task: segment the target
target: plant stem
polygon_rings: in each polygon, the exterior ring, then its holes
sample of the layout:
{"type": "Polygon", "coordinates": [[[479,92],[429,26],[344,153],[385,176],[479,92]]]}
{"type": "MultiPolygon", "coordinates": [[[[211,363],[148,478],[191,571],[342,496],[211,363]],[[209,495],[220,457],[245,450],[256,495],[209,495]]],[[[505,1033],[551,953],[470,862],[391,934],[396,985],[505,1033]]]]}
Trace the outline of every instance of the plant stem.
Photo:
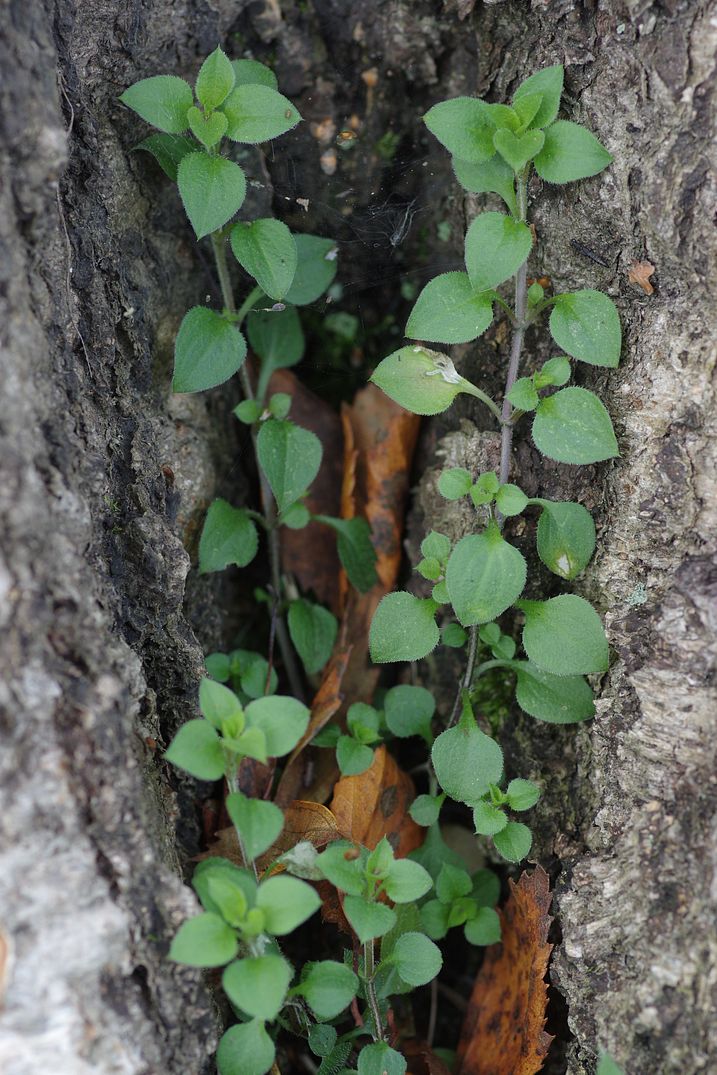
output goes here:
{"type": "Polygon", "coordinates": [[[364,944],[364,981],[367,1001],[370,1009],[374,1026],[374,1041],[384,1041],[384,1034],[374,982],[374,941],[370,940],[364,944]]]}
{"type": "MultiPolygon", "coordinates": [[[[259,477],[263,514],[268,535],[269,560],[276,626],[276,636],[287,676],[293,695],[300,701],[304,700],[303,684],[284,619],[279,608],[282,593],[280,541],[275,502],[269,485],[258,463],[257,431],[254,425],[251,434],[259,477]]],[[[211,238],[224,306],[239,325],[253,305],[258,289],[252,291],[237,312],[227,262],[225,240],[220,232],[213,232],[211,238]]],[[[254,394],[248,368],[244,363],[239,370],[243,393],[246,399],[253,400],[254,394]]]]}
{"type": "MultiPolygon", "coordinates": [[[[255,861],[248,856],[241,832],[235,824],[234,829],[238,840],[240,851],[245,867],[252,869],[255,878],[258,882],[258,873],[255,861]]],[[[236,772],[236,762],[234,758],[231,763],[227,765],[226,778],[230,793],[234,793],[239,790],[236,772]]]]}

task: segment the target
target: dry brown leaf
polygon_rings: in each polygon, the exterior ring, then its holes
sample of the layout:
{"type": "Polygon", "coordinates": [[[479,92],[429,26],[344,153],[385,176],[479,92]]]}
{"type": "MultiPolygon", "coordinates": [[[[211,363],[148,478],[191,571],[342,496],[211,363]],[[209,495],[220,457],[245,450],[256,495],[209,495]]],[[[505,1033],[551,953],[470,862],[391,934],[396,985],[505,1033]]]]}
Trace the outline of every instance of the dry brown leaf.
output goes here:
{"type": "Polygon", "coordinates": [[[256,862],[260,871],[264,870],[276,859],[302,841],[308,841],[321,851],[331,842],[342,837],[335,818],[328,808],[316,802],[296,800],[284,812],[285,822],[281,833],[277,840],[256,862]]]}
{"type": "Polygon", "coordinates": [[[415,795],[413,781],[398,765],[385,746],[380,746],[375,752],[373,764],[364,772],[356,776],[342,777],[336,784],[330,806],[339,830],[344,837],[372,849],[386,835],[397,857],[404,857],[422,844],[425,831],[413,821],[408,812],[415,795]]]}
{"type": "Polygon", "coordinates": [[[644,261],[632,260],[628,275],[628,282],[635,284],[641,288],[648,295],[652,295],[655,290],[649,279],[655,272],[655,266],[648,261],[644,261]]]}
{"type": "Polygon", "coordinates": [[[458,1049],[459,1075],[535,1075],[543,1066],[552,1038],[544,1029],[547,1003],[547,985],[544,979],[552,946],[547,940],[551,919],[549,912],[551,897],[547,873],[539,866],[531,873],[523,872],[517,884],[510,882],[510,897],[502,913],[502,943],[489,948],[475,982],[458,1049]]]}

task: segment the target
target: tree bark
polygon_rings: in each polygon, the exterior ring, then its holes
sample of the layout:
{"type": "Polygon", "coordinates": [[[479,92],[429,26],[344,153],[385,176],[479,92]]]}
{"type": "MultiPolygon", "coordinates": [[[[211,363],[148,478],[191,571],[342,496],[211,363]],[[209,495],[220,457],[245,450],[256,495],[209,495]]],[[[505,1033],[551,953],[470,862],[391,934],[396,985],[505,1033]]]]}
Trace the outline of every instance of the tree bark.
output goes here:
{"type": "MultiPolygon", "coordinates": [[[[521,78],[549,62],[566,64],[565,115],[590,127],[616,158],[605,174],[565,188],[531,186],[538,240],[528,271],[550,276],[555,290],[599,287],[618,303],[626,336],[620,370],[580,372],[612,413],[622,450],[615,465],[575,470],[541,462],[524,435],[514,448],[514,478],[531,494],[582,499],[597,517],[599,552],[578,587],[605,615],[615,661],[602,683],[596,720],[578,729],[543,726],[514,714],[503,733],[511,773],[543,782],[534,853],[556,880],[555,912],[562,934],[551,964],[557,1017],[566,1013],[548,1070],[580,1075],[593,1071],[597,1047],[609,1048],[627,1072],[694,1073],[717,1069],[715,913],[714,604],[717,594],[714,348],[708,331],[714,259],[714,177],[705,143],[714,118],[715,10],[696,0],[631,0],[477,3],[466,0],[299,0],[22,3],[10,0],[0,47],[2,71],[0,259],[3,347],[0,404],[0,699],[7,744],[1,756],[2,921],[6,994],[0,1017],[0,1058],[7,1075],[211,1072],[219,1020],[204,976],[165,961],[170,938],[194,902],[180,880],[180,861],[197,853],[199,831],[191,787],[170,774],[160,755],[177,726],[194,715],[203,651],[222,646],[237,624],[233,578],[198,578],[190,568],[204,508],[217,493],[240,502],[245,489],[225,393],[173,398],[169,389],[173,337],[187,307],[218,293],[208,258],[194,242],[174,190],[145,156],[130,152],[145,130],[116,100],[132,81],[162,72],[193,78],[203,57],[220,42],[231,55],[267,59],[308,122],[266,153],[240,157],[256,181],[251,196],[295,227],[338,237],[342,262],[342,305],[375,331],[367,359],[388,352],[392,333],[375,329],[388,316],[401,326],[410,303],[404,285],[459,266],[464,222],[476,205],[461,196],[445,153],[419,121],[431,103],[463,92],[503,101],[521,78]],[[632,259],[654,265],[651,296],[627,281],[632,259]]],[[[467,465],[478,466],[485,444],[483,416],[463,405],[425,428],[422,462],[430,478],[437,450],[461,442],[467,465]]],[[[498,394],[508,353],[499,333],[479,343],[477,353],[484,382],[498,394]]],[[[528,335],[526,369],[551,355],[546,334],[528,335]]],[[[412,526],[424,525],[436,508],[423,479],[412,526]]],[[[309,375],[329,383],[329,373],[310,358],[309,375]]],[[[476,351],[466,348],[464,371],[474,368],[476,351]]]]}

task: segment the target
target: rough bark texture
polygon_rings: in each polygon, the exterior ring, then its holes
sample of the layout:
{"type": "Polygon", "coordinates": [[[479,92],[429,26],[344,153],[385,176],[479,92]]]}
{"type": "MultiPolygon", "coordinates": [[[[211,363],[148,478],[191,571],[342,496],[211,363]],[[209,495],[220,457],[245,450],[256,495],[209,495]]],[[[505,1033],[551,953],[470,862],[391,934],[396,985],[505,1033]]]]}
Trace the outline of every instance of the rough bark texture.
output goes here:
{"type": "MultiPolygon", "coordinates": [[[[344,249],[345,307],[359,314],[384,352],[391,335],[377,335],[380,319],[406,313],[398,285],[458,266],[465,207],[442,150],[422,130],[419,117],[435,99],[474,91],[501,101],[520,77],[549,62],[566,64],[566,115],[589,125],[616,157],[608,173],[570,188],[534,188],[538,242],[530,272],[550,274],[556,289],[597,286],[618,301],[627,341],[619,372],[587,372],[583,383],[599,388],[616,422],[623,457],[614,465],[588,471],[542,465],[525,439],[515,446],[515,474],[529,491],[584,498],[599,522],[599,552],[579,588],[604,612],[615,654],[593,724],[576,732],[514,719],[505,735],[513,771],[545,782],[536,853],[557,879],[556,915],[563,933],[551,966],[554,986],[564,996],[572,1039],[555,1046],[552,1072],[591,1073],[598,1045],[609,1048],[630,1073],[696,1074],[717,1069],[715,904],[714,643],[716,494],[714,361],[707,321],[714,264],[714,192],[705,142],[712,118],[716,11],[695,0],[499,3],[380,0],[286,2],[59,0],[56,5],[10,1],[0,41],[2,392],[0,396],[0,671],[5,745],[2,756],[2,929],[10,944],[5,1005],[0,1017],[0,1059],[7,1075],[210,1072],[218,1020],[203,976],[164,962],[170,936],[194,902],[180,882],[175,832],[186,855],[197,849],[197,821],[189,792],[167,772],[158,749],[193,711],[203,648],[218,646],[236,625],[228,586],[188,574],[202,509],[217,492],[240,499],[243,486],[224,393],[173,400],[168,390],[173,336],[185,308],[216,288],[206,257],[197,251],[170,184],[131,148],[144,131],[115,101],[127,84],[154,73],[192,74],[218,41],[232,54],[269,58],[308,122],[263,163],[248,155],[265,209],[272,196],[294,226],[337,235],[344,249]],[[648,297],[626,279],[632,258],[655,264],[656,293],[648,297]],[[357,115],[356,148],[337,151],[334,137],[357,115]],[[404,244],[396,232],[408,207],[419,213],[404,244]],[[389,130],[397,147],[388,162],[375,148],[389,130]],[[608,269],[584,258],[573,238],[597,252],[608,269]],[[450,243],[437,237],[438,218],[455,226],[450,243]],[[360,77],[375,67],[375,85],[360,77]]],[[[497,392],[508,352],[500,331],[478,348],[487,383],[497,392]]],[[[484,420],[466,408],[427,430],[422,462],[433,467],[439,440],[462,419],[484,420]]],[[[466,427],[462,450],[471,466],[491,447],[466,427]]],[[[529,337],[528,355],[546,357],[547,340],[529,337]]],[[[415,527],[436,502],[423,488],[415,527]]]]}

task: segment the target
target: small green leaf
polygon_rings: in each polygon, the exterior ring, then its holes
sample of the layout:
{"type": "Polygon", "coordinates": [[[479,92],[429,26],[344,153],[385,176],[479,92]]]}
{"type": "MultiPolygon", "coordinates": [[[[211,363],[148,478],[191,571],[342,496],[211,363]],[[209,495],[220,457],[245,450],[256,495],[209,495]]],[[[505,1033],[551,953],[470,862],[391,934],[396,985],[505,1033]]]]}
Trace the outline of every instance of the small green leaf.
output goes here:
{"type": "Polygon", "coordinates": [[[550,319],[550,330],[554,340],[567,354],[592,365],[613,368],[618,366],[621,347],[621,328],[618,312],[613,302],[601,292],[589,288],[572,293],[563,294],[556,297],[550,319]]]}
{"type": "Polygon", "coordinates": [[[358,895],[347,895],[344,900],[344,913],[355,932],[360,942],[364,943],[374,938],[381,937],[390,930],[395,921],[395,912],[382,903],[377,903],[358,895]]]}
{"type": "Polygon", "coordinates": [[[514,100],[513,105],[513,109],[517,116],[520,122],[519,130],[538,125],[532,123],[540,110],[543,100],[543,95],[540,93],[526,93],[514,100]]]}
{"type": "Polygon", "coordinates": [[[272,416],[278,419],[285,419],[289,414],[292,403],[292,396],[288,393],[274,393],[270,398],[268,402],[268,409],[272,416]]]}
{"type": "Polygon", "coordinates": [[[575,123],[560,120],[554,123],[545,132],[545,142],[534,163],[537,172],[546,182],[562,184],[598,174],[612,162],[613,158],[590,131],[575,123]]]}
{"type": "Polygon", "coordinates": [[[227,381],[243,364],[247,351],[245,339],[236,328],[217,313],[205,307],[198,306],[189,310],[183,319],[175,343],[175,365],[172,386],[173,392],[184,393],[196,392],[214,387],[227,381]]]}
{"type": "Polygon", "coordinates": [[[210,112],[223,102],[234,87],[235,75],[232,63],[219,46],[204,61],[199,72],[195,85],[196,96],[206,110],[210,112]]]}
{"type": "Polygon", "coordinates": [[[192,132],[205,148],[210,149],[220,142],[227,129],[227,117],[220,113],[213,113],[207,116],[194,106],[188,110],[187,117],[192,132]]]}
{"type": "Polygon", "coordinates": [[[520,514],[525,508],[529,502],[528,498],[519,487],[513,484],[507,483],[500,487],[496,495],[496,507],[504,517],[511,517],[520,514]]]}
{"type": "Polygon", "coordinates": [[[302,529],[311,522],[311,514],[304,504],[300,502],[295,502],[282,514],[280,519],[281,525],[286,526],[290,529],[298,530],[302,529]]]}
{"type": "Polygon", "coordinates": [[[431,692],[421,686],[399,685],[387,691],[384,701],[384,709],[387,726],[395,736],[404,738],[420,734],[428,743],[432,742],[431,722],[435,711],[435,701],[431,692]]]}
{"type": "MultiPolygon", "coordinates": [[[[239,830],[248,859],[256,859],[272,846],[282,831],[284,824],[284,815],[280,808],[271,802],[248,797],[239,792],[233,792],[225,799],[225,805],[234,826],[239,830]]],[[[261,1014],[256,1011],[249,1014],[261,1014]]],[[[273,1018],[265,1015],[264,1018],[273,1018]]]]}
{"type": "Polygon", "coordinates": [[[264,85],[275,90],[279,87],[276,76],[272,70],[258,61],[247,59],[239,59],[231,61],[235,77],[235,85],[264,85]]]}
{"type": "Polygon", "coordinates": [[[377,555],[371,539],[371,530],[367,520],[359,516],[349,519],[339,519],[327,516],[315,516],[316,520],[329,526],[337,532],[337,551],[342,565],[352,585],[361,592],[368,592],[378,581],[375,566],[377,555]]]}
{"type": "Polygon", "coordinates": [[[288,624],[292,642],[304,665],[307,674],[312,675],[320,671],[330,657],[337,634],[338,626],[336,618],[326,609],[319,605],[300,599],[289,603],[288,624]]]}
{"type": "Polygon", "coordinates": [[[367,855],[365,851],[359,851],[348,841],[341,840],[333,842],[318,856],[317,865],[327,879],[337,888],[351,895],[360,895],[364,892],[365,884],[364,872],[367,855]]]}
{"type": "Polygon", "coordinates": [[[308,1044],[315,1056],[325,1057],[329,1055],[333,1049],[336,1043],[338,1035],[336,1030],[332,1025],[318,1023],[311,1026],[308,1031],[308,1044]]]}
{"type": "Polygon", "coordinates": [[[529,810],[538,802],[541,793],[539,787],[531,781],[522,779],[514,779],[509,782],[506,792],[508,799],[508,804],[511,809],[518,812],[529,810]]]}
{"type": "Polygon", "coordinates": [[[297,248],[295,240],[288,227],[280,221],[268,218],[236,223],[232,229],[230,236],[232,250],[237,260],[270,297],[278,300],[284,298],[292,284],[297,268],[297,248]]]}
{"type": "Polygon", "coordinates": [[[278,137],[295,127],[301,120],[300,114],[288,99],[269,86],[251,83],[236,86],[221,106],[229,121],[227,136],[234,141],[251,144],[258,144],[278,137]]]}
{"type": "Polygon", "coordinates": [[[503,199],[511,213],[517,217],[518,210],[515,192],[515,177],[512,168],[504,161],[500,155],[496,154],[492,160],[482,163],[473,163],[454,158],[453,165],[456,176],[459,182],[466,190],[476,193],[496,193],[503,199]]]}
{"type": "Polygon", "coordinates": [[[234,413],[238,420],[244,424],[251,425],[257,422],[260,418],[264,409],[259,401],[252,399],[247,399],[240,402],[234,409],[234,413]]]}
{"type": "Polygon", "coordinates": [[[231,1001],[248,1015],[270,1021],[276,1018],[283,1004],[293,972],[291,967],[285,959],[275,953],[238,960],[226,967],[222,977],[222,987],[231,1001]]]}
{"type": "Polygon", "coordinates": [[[417,862],[405,858],[396,860],[392,863],[384,879],[384,889],[389,898],[396,904],[412,903],[420,899],[429,891],[433,884],[430,874],[417,862]]]}
{"type": "Polygon", "coordinates": [[[619,1067],[609,1054],[603,1052],[600,1057],[596,1073],[596,1075],[624,1075],[623,1069],[619,1067]]]}
{"type": "Polygon", "coordinates": [[[425,579],[429,581],[439,581],[442,571],[440,562],[434,558],[428,558],[420,561],[416,569],[419,574],[425,579]]]}
{"type": "Polygon", "coordinates": [[[579,722],[593,717],[595,713],[592,689],[582,677],[555,675],[543,671],[531,663],[520,661],[513,665],[517,674],[516,699],[523,710],[531,716],[550,723],[565,724],[579,722]]]}
{"type": "Polygon", "coordinates": [[[470,895],[479,907],[493,907],[497,904],[500,897],[500,880],[492,870],[480,869],[472,875],[473,887],[470,895]]]}
{"type": "Polygon", "coordinates": [[[133,148],[149,152],[155,159],[165,173],[172,181],[176,182],[178,167],[182,159],[190,153],[196,151],[196,142],[191,138],[183,135],[161,134],[156,134],[150,136],[133,148]]]}
{"type": "Polygon", "coordinates": [[[246,194],[246,179],[240,166],[220,156],[212,156],[200,151],[183,156],[178,168],[178,186],[185,210],[198,239],[222,227],[240,209],[246,194]]]}
{"type": "Polygon", "coordinates": [[[471,473],[467,470],[463,468],[451,468],[441,472],[438,482],[438,489],[441,496],[448,500],[457,500],[468,494],[473,484],[473,479],[471,473]]]}
{"type": "Polygon", "coordinates": [[[428,827],[434,824],[438,819],[442,805],[445,799],[444,795],[437,796],[422,794],[417,797],[413,802],[409,810],[410,815],[417,824],[424,827],[428,827]]]}
{"type": "Polygon", "coordinates": [[[371,658],[374,663],[420,660],[435,648],[439,640],[439,630],[435,621],[436,603],[430,599],[420,599],[406,592],[398,592],[384,596],[377,608],[370,627],[369,640],[371,658]]]}
{"type": "Polygon", "coordinates": [[[442,644],[451,648],[459,648],[466,644],[468,637],[467,633],[459,624],[451,623],[444,626],[441,630],[441,640],[442,644]]]}
{"type": "Polygon", "coordinates": [[[378,1042],[366,1046],[361,1050],[358,1060],[358,1075],[404,1075],[407,1069],[407,1063],[404,1057],[384,1042],[378,1042]]]}
{"type": "Polygon", "coordinates": [[[472,882],[469,874],[464,870],[444,862],[436,882],[436,891],[439,901],[446,905],[450,905],[456,900],[469,894],[472,888],[472,882]]]}
{"type": "Polygon", "coordinates": [[[349,967],[334,961],[308,962],[304,967],[300,984],[297,991],[302,994],[319,1020],[335,1019],[350,1003],[357,991],[359,983],[356,975],[349,967]]]}
{"type": "Polygon", "coordinates": [[[509,822],[504,828],[493,837],[494,844],[499,853],[507,860],[511,862],[519,862],[527,856],[532,846],[532,835],[530,830],[526,825],[516,822],[509,822]]]}
{"type": "Polygon", "coordinates": [[[165,753],[165,759],[199,779],[213,781],[219,779],[224,775],[225,765],[221,743],[216,731],[206,720],[196,719],[185,723],[179,730],[165,753]]]}
{"type": "Polygon", "coordinates": [[[225,721],[240,720],[242,725],[238,729],[239,733],[243,728],[243,709],[235,693],[223,685],[208,678],[204,678],[200,681],[199,690],[199,703],[202,714],[215,728],[221,730],[225,721]]]}
{"type": "Polygon", "coordinates": [[[474,289],[467,274],[462,272],[447,272],[436,277],[423,288],[410,315],[405,332],[409,338],[447,344],[469,342],[481,335],[490,325],[493,317],[492,304],[492,292],[481,292],[474,289]]]}
{"type": "Polygon", "coordinates": [[[516,173],[520,172],[530,160],[534,159],[540,152],[545,142],[545,134],[539,130],[532,130],[518,136],[509,130],[497,130],[493,139],[495,148],[502,157],[516,173]]]}
{"type": "Polygon", "coordinates": [[[507,394],[507,397],[514,407],[520,410],[528,412],[534,410],[538,405],[539,401],[539,397],[532,378],[528,377],[522,377],[517,379],[507,394]]]}
{"type": "Polygon", "coordinates": [[[131,86],[120,96],[120,100],[147,122],[167,133],[176,134],[184,132],[188,128],[187,111],[193,104],[192,88],[183,80],[175,76],[155,76],[140,81],[131,86]]]}
{"type": "Polygon", "coordinates": [[[532,235],[529,226],[502,213],[494,212],[482,212],[474,219],[467,232],[465,242],[465,262],[470,282],[475,291],[482,292],[495,287],[514,275],[527,258],[532,246],[532,235]]]}
{"type": "Polygon", "coordinates": [[[432,940],[439,940],[446,936],[449,928],[448,922],[450,907],[437,899],[428,901],[420,907],[420,923],[423,930],[432,940]]]}
{"type": "Polygon", "coordinates": [[[473,820],[476,833],[490,836],[494,835],[506,827],[508,820],[503,810],[486,801],[481,800],[473,807],[473,820]]]}
{"type": "Polygon", "coordinates": [[[399,938],[394,947],[390,958],[396,967],[401,978],[410,985],[419,986],[427,984],[439,973],[443,963],[443,959],[440,950],[429,938],[418,932],[408,932],[399,938]]]}
{"type": "Polygon", "coordinates": [[[435,531],[430,531],[426,536],[421,543],[421,552],[424,557],[432,557],[438,560],[442,564],[446,562],[451,550],[451,540],[445,535],[435,531]]]}
{"type": "MultiPolygon", "coordinates": [[[[201,860],[197,865],[192,878],[192,884],[205,910],[222,915],[225,909],[211,896],[209,883],[222,882],[219,890],[223,896],[232,889],[244,898],[238,900],[234,896],[230,900],[224,899],[220,902],[231,902],[236,907],[243,908],[244,914],[248,905],[253,903],[257,886],[252,875],[246,870],[235,866],[228,860],[216,856],[201,860]]],[[[218,891],[214,887],[211,891],[218,891]]]]}
{"type": "Polygon", "coordinates": [[[435,740],[432,750],[432,759],[440,786],[451,798],[470,805],[478,801],[488,789],[490,784],[499,782],[503,766],[503,754],[498,744],[478,728],[472,715],[465,714],[458,725],[443,732],[435,740]]]}
{"type": "Polygon", "coordinates": [[[583,505],[572,502],[559,502],[541,501],[542,510],[537,529],[537,551],[542,562],[554,573],[566,579],[573,579],[583,571],[592,557],[595,547],[595,526],[591,515],[583,505]]]}
{"type": "Polygon", "coordinates": [[[462,867],[463,861],[460,856],[447,845],[444,841],[438,824],[434,824],[427,831],[423,844],[415,851],[411,852],[409,857],[414,861],[420,862],[436,881],[443,866],[447,862],[458,867],[462,867]]]}
{"type": "Polygon", "coordinates": [[[580,387],[568,387],[541,401],[536,411],[531,433],[536,446],[543,455],[558,462],[577,464],[591,464],[620,455],[610,417],[605,407],[595,394],[580,387]]]}
{"type": "Polygon", "coordinates": [[[449,597],[447,587],[444,580],[434,586],[432,590],[432,599],[439,605],[449,603],[449,597]]]}
{"type": "Polygon", "coordinates": [[[271,877],[259,885],[256,897],[256,906],[264,912],[266,929],[270,934],[278,936],[290,933],[315,913],[322,901],[313,887],[302,880],[284,874],[271,877]]]}
{"type": "Polygon", "coordinates": [[[208,675],[215,680],[221,683],[225,682],[229,679],[230,673],[230,663],[228,655],[220,653],[211,653],[205,659],[205,667],[208,675]]]}
{"type": "Polygon", "coordinates": [[[487,104],[481,100],[469,97],[458,97],[435,105],[423,117],[427,127],[452,155],[463,161],[471,163],[484,163],[494,156],[495,151],[492,141],[495,124],[487,104]]]}
{"type": "Polygon", "coordinates": [[[542,601],[523,601],[518,604],[526,616],[523,631],[523,646],[530,660],[542,670],[560,676],[577,676],[606,671],[608,664],[608,644],[600,617],[587,601],[576,595],[569,594],[542,601]]]}
{"type": "Polygon", "coordinates": [[[501,928],[500,919],[496,911],[487,907],[480,907],[477,912],[476,916],[467,922],[464,927],[464,934],[469,943],[479,946],[487,946],[501,941],[501,928]]]}
{"type": "Polygon", "coordinates": [[[532,376],[533,382],[536,389],[540,389],[550,386],[561,386],[567,383],[571,375],[571,365],[569,359],[562,356],[558,356],[550,359],[543,364],[540,371],[532,376]]]}
{"type": "Polygon", "coordinates": [[[220,1041],[217,1052],[217,1060],[219,1075],[266,1075],[273,1065],[275,1056],[275,1047],[265,1028],[263,1021],[255,1019],[249,1022],[233,1026],[225,1032],[220,1041]]]}
{"type": "Polygon", "coordinates": [[[360,743],[351,736],[342,735],[338,740],[336,748],[336,759],[342,776],[355,776],[367,770],[371,765],[374,759],[374,752],[372,747],[360,743]]]}
{"type": "Polygon", "coordinates": [[[285,297],[287,302],[299,306],[310,304],[317,300],[327,289],[335,278],[338,266],[337,256],[338,250],[335,241],[314,235],[295,234],[298,259],[297,272],[290,288],[285,297]]]}
{"type": "Polygon", "coordinates": [[[257,390],[257,395],[263,397],[271,374],[275,369],[291,367],[299,362],[304,354],[305,342],[297,310],[291,306],[281,311],[265,310],[249,312],[246,323],[249,341],[253,350],[262,360],[262,372],[260,385],[257,390]]]}
{"type": "Polygon", "coordinates": [[[446,581],[452,605],[458,619],[464,627],[492,621],[514,603],[525,586],[527,567],[524,557],[518,550],[503,539],[496,525],[492,525],[482,534],[467,535],[458,542],[449,559],[446,572],[446,581]]]}
{"type": "Polygon", "coordinates": [[[541,95],[542,99],[539,109],[532,119],[531,126],[535,128],[543,128],[554,121],[558,112],[563,86],[564,69],[562,65],[558,64],[541,69],[523,81],[517,89],[513,97],[513,103],[517,107],[519,101],[523,98],[537,94],[541,95]]]}
{"type": "Polygon", "coordinates": [[[414,414],[433,415],[445,411],[461,392],[470,391],[472,386],[456,372],[451,359],[441,353],[416,345],[409,345],[400,349],[381,361],[374,371],[370,379],[392,399],[414,414]]]}
{"type": "Polygon", "coordinates": [[[315,434],[287,420],[270,419],[262,424],[257,439],[257,453],[260,465],[270,485],[281,513],[306,491],[317,475],[322,457],[322,446],[315,434]]]}
{"type": "Polygon", "coordinates": [[[309,709],[296,699],[288,696],[266,696],[253,701],[248,705],[245,711],[248,726],[258,728],[265,734],[268,753],[272,757],[280,757],[290,752],[296,745],[306,730],[310,716],[309,709]]]}
{"type": "Polygon", "coordinates": [[[181,926],[170,947],[169,959],[186,965],[198,967],[209,967],[222,966],[234,958],[238,949],[238,942],[235,932],[217,914],[205,913],[190,919],[181,926]]]}
{"type": "Polygon", "coordinates": [[[232,563],[243,568],[253,560],[258,548],[258,537],[256,526],[243,510],[235,508],[222,499],[217,499],[211,504],[206,517],[199,545],[199,565],[201,574],[222,570],[232,563]]]}

